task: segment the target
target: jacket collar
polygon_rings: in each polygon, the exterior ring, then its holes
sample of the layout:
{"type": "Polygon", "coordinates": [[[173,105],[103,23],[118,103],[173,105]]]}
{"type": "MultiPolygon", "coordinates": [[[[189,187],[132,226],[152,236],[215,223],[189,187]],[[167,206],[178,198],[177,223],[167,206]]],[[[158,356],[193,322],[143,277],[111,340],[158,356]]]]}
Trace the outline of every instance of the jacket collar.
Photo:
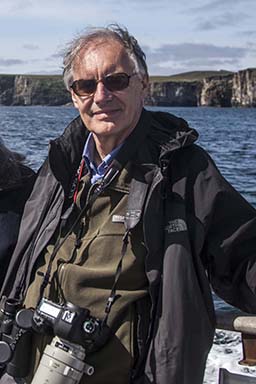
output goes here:
{"type": "MultiPolygon", "coordinates": [[[[69,194],[70,189],[81,160],[84,147],[86,141],[89,133],[79,116],[70,123],[60,137],[50,142],[49,155],[49,161],[50,167],[56,179],[60,182],[64,189],[65,194],[69,194]]],[[[136,127],[125,141],[121,151],[120,150],[116,157],[116,161],[121,169],[135,156],[137,151],[147,135],[151,124],[150,125],[151,116],[147,112],[143,111],[136,127]]]]}
{"type": "MultiPolygon", "coordinates": [[[[190,128],[184,120],[168,113],[160,112],[152,112],[144,110],[143,108],[138,124],[126,140],[120,152],[115,156],[120,168],[124,168],[128,161],[134,161],[149,167],[153,164],[157,164],[159,159],[163,159],[168,156],[171,152],[190,145],[196,141],[198,134],[195,130],[190,128]]],[[[51,169],[55,177],[62,185],[66,193],[69,193],[70,188],[80,163],[84,146],[89,133],[79,116],[70,123],[60,137],[50,142],[49,155],[49,161],[51,169]]]]}
{"type": "Polygon", "coordinates": [[[152,115],[152,138],[160,147],[160,157],[164,157],[171,152],[189,146],[195,142],[198,138],[198,132],[194,129],[189,127],[188,123],[184,119],[180,118],[168,113],[162,112],[154,112],[152,115]]]}

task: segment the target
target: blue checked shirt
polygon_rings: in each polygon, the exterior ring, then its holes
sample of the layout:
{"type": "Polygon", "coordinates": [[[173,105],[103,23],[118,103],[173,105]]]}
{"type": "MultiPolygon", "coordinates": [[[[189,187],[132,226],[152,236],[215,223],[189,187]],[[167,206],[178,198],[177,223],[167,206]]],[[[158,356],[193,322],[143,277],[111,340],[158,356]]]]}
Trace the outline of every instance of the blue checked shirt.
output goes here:
{"type": "Polygon", "coordinates": [[[101,179],[114,158],[117,154],[121,147],[122,147],[123,143],[122,143],[117,147],[115,148],[107,155],[105,157],[99,165],[97,167],[93,160],[94,158],[95,144],[92,132],[91,131],[86,141],[83,152],[83,156],[85,160],[87,166],[91,173],[91,184],[94,184],[97,180],[101,179]]]}

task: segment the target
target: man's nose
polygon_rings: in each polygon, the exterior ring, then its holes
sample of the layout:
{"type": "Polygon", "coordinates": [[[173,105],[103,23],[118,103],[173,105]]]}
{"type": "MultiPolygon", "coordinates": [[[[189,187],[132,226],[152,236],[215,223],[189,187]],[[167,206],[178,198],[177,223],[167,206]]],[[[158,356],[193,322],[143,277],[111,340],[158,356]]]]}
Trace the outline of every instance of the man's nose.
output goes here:
{"type": "Polygon", "coordinates": [[[95,103],[99,103],[103,101],[105,101],[110,98],[111,94],[112,95],[111,91],[108,90],[102,81],[99,81],[97,84],[96,89],[94,95],[94,101],[95,103]]]}

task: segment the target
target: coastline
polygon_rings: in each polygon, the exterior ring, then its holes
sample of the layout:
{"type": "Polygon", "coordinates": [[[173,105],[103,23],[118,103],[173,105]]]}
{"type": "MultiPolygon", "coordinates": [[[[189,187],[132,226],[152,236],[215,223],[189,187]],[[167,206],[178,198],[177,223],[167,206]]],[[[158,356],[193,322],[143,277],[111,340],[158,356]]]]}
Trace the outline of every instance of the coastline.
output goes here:
{"type": "MultiPolygon", "coordinates": [[[[169,76],[151,76],[149,82],[148,93],[145,100],[145,105],[149,106],[170,107],[199,107],[203,106],[212,107],[256,107],[256,68],[250,68],[233,73],[226,71],[198,71],[169,76]]],[[[29,106],[33,105],[52,106],[61,106],[70,105],[71,101],[70,93],[65,88],[61,75],[14,75],[0,74],[0,105],[9,106],[29,106]]]]}

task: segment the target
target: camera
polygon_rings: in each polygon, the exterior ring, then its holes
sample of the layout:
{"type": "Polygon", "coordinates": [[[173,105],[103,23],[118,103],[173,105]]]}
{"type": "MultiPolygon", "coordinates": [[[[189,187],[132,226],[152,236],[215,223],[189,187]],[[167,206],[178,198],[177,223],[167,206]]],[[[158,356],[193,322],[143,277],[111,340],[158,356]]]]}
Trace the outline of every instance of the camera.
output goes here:
{"type": "Polygon", "coordinates": [[[90,315],[90,311],[76,306],[71,303],[60,305],[43,298],[35,310],[20,308],[20,304],[14,300],[8,299],[3,302],[0,311],[0,331],[1,335],[0,348],[0,366],[5,366],[8,374],[14,377],[27,377],[29,369],[29,359],[31,347],[31,337],[33,332],[44,334],[53,335],[52,343],[46,346],[32,382],[34,384],[54,383],[58,384],[62,382],[75,384],[79,382],[83,374],[92,375],[95,369],[84,362],[84,360],[87,354],[94,352],[101,348],[107,341],[110,335],[110,329],[105,322],[98,319],[90,315]]]}
{"type": "Polygon", "coordinates": [[[104,322],[90,315],[90,311],[76,306],[71,303],[67,303],[64,305],[60,305],[43,298],[33,314],[32,326],[33,330],[39,333],[52,334],[69,341],[69,342],[81,345],[85,349],[85,353],[88,354],[94,352],[103,346],[110,336],[110,329],[104,322]]]}
{"type": "Polygon", "coordinates": [[[31,338],[32,334],[31,330],[32,318],[33,314],[31,310],[22,309],[18,301],[10,299],[3,298],[0,311],[0,333],[1,337],[0,342],[0,367],[5,367],[7,373],[12,376],[17,378],[24,377],[28,374],[30,361],[29,354],[24,353],[24,351],[29,351],[31,346],[31,338]]]}

